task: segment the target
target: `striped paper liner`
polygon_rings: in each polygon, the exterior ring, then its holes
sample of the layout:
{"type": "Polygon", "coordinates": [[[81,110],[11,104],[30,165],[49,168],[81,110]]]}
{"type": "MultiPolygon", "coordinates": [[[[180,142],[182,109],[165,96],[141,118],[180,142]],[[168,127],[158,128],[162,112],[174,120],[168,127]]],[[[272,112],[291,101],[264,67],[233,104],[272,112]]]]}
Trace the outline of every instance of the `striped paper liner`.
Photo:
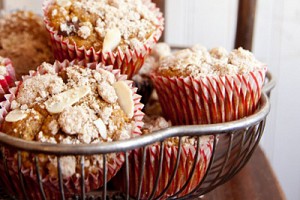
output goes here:
{"type": "Polygon", "coordinates": [[[71,61],[74,59],[78,59],[80,60],[84,59],[89,62],[101,62],[106,65],[113,65],[115,69],[120,69],[122,74],[127,74],[129,79],[135,74],[137,74],[139,70],[142,66],[144,62],[145,57],[150,53],[153,47],[158,41],[162,34],[164,27],[164,19],[162,14],[156,6],[155,4],[147,0],[145,3],[149,7],[151,11],[156,14],[158,20],[158,24],[156,30],[152,34],[146,41],[145,43],[139,46],[135,46],[133,50],[128,48],[123,50],[119,47],[114,51],[107,52],[97,51],[92,47],[89,50],[82,46],[78,46],[72,43],[66,38],[58,34],[58,31],[54,30],[46,16],[48,15],[48,6],[52,4],[54,0],[44,0],[43,8],[44,14],[44,20],[47,29],[50,34],[51,38],[52,47],[54,54],[55,58],[60,61],[67,59],[71,61]]]}
{"type": "Polygon", "coordinates": [[[239,119],[251,114],[256,110],[258,102],[260,98],[267,68],[265,68],[241,75],[215,76],[209,76],[197,78],[189,77],[166,77],[152,73],[151,77],[158,95],[161,106],[164,114],[167,119],[171,120],[173,125],[207,124],[220,123],[239,119]]]}
{"type": "MultiPolygon", "coordinates": [[[[198,186],[202,180],[206,172],[212,155],[213,145],[213,136],[201,136],[198,154],[198,158],[196,162],[195,170],[185,189],[183,188],[186,183],[187,182],[191,172],[193,164],[196,158],[197,144],[193,145],[188,143],[183,142],[181,145],[181,149],[178,168],[173,179],[171,178],[176,165],[178,150],[178,146],[174,144],[169,144],[166,141],[163,150],[162,170],[158,181],[158,185],[155,191],[153,198],[158,198],[161,193],[166,189],[168,182],[172,179],[171,183],[161,199],[165,199],[176,193],[183,189],[177,196],[178,197],[186,195],[198,186]]],[[[154,188],[159,167],[161,148],[159,144],[154,144],[147,147],[144,173],[142,179],[141,195],[139,199],[148,199],[150,198],[154,188]]],[[[143,149],[137,149],[132,152],[129,158],[129,192],[131,197],[137,198],[139,187],[139,178],[142,168],[143,149]]],[[[124,182],[122,181],[121,189],[126,193],[124,182]]],[[[125,170],[124,166],[121,171],[122,172],[120,176],[124,176],[125,170]]]]}
{"type": "Polygon", "coordinates": [[[4,95],[9,92],[9,88],[14,87],[15,85],[16,77],[15,70],[10,59],[6,58],[4,58],[1,63],[5,68],[6,74],[4,75],[0,75],[0,99],[1,101],[5,100],[4,95]]]}
{"type": "MultiPolygon", "coordinates": [[[[127,76],[120,74],[120,70],[113,69],[113,66],[105,66],[95,63],[86,63],[83,61],[79,61],[75,60],[71,62],[66,60],[61,63],[56,61],[54,65],[55,71],[58,72],[65,70],[66,67],[76,65],[83,65],[89,68],[94,69],[102,68],[111,72],[115,75],[117,81],[125,81],[131,89],[133,93],[132,97],[134,100],[135,109],[133,118],[135,122],[135,127],[132,132],[132,138],[142,134],[141,133],[140,128],[144,125],[142,120],[144,115],[141,110],[144,106],[140,102],[141,96],[136,94],[137,88],[134,89],[132,81],[126,80],[127,76]]],[[[39,190],[39,186],[37,178],[36,169],[34,165],[34,158],[32,154],[24,155],[22,155],[23,164],[21,170],[26,184],[25,185],[27,194],[29,194],[31,199],[42,199],[42,195],[39,190]]],[[[42,178],[43,188],[48,199],[56,199],[60,198],[59,185],[58,178],[50,177],[46,169],[40,166],[42,174],[44,174],[42,178]]],[[[85,177],[85,191],[87,192],[91,190],[97,189],[103,186],[103,173],[102,162],[99,167],[94,166],[93,172],[86,172],[85,177]]],[[[125,160],[124,153],[107,154],[107,181],[108,181],[115,176],[122,166],[125,160]]],[[[64,187],[64,191],[67,198],[71,197],[72,195],[81,193],[81,178],[78,173],[63,180],[64,187]]],[[[7,149],[7,164],[15,186],[13,186],[21,191],[20,179],[19,181],[17,165],[16,151],[12,149],[7,149]]],[[[5,95],[7,100],[0,103],[2,107],[0,110],[0,123],[3,121],[10,108],[10,104],[14,100],[18,90],[22,82],[16,82],[17,87],[10,89],[10,94],[5,95]]],[[[3,176],[0,178],[9,186],[8,178],[5,174],[3,162],[0,162],[0,172],[3,176]]],[[[41,67],[38,67],[37,71],[30,71],[30,76],[24,76],[23,79],[25,80],[33,76],[40,74],[45,74],[41,67]]],[[[41,165],[43,159],[49,159],[42,155],[37,155],[40,160],[39,164],[41,165]]],[[[79,157],[76,157],[77,163],[81,163],[79,157]]],[[[10,188],[13,192],[15,188],[10,188]]],[[[22,195],[22,191],[17,193],[22,195]]]]}

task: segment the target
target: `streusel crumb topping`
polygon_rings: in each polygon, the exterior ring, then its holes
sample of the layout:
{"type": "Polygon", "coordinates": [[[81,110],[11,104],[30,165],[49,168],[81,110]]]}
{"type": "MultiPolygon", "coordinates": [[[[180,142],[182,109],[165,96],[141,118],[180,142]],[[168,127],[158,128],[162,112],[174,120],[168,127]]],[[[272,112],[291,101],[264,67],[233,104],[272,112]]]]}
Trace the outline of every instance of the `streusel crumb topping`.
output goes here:
{"type": "Polygon", "coordinates": [[[28,122],[35,117],[39,122],[39,126],[28,132],[34,140],[45,142],[58,143],[63,143],[67,141],[73,143],[90,143],[97,139],[101,142],[123,139],[127,139],[131,137],[131,131],[133,127],[133,120],[122,110],[125,109],[119,106],[119,100],[123,97],[119,97],[114,87],[116,80],[113,74],[105,70],[93,70],[76,65],[71,67],[67,67],[66,70],[56,74],[51,65],[44,63],[39,70],[46,74],[38,74],[32,77],[28,77],[21,85],[16,98],[12,103],[13,114],[20,116],[21,111],[23,118],[6,122],[5,123],[9,124],[17,128],[15,132],[25,132],[26,126],[25,122],[28,122]],[[64,139],[69,137],[73,139],[67,140],[64,139]],[[38,115],[33,113],[39,113],[38,115]]]}
{"type": "MultiPolygon", "coordinates": [[[[142,129],[143,134],[147,134],[164,129],[168,128],[172,126],[171,122],[166,120],[164,117],[158,116],[152,116],[146,115],[143,120],[144,120],[144,125],[142,129]]],[[[185,136],[181,138],[183,147],[184,146],[188,146],[191,145],[193,146],[197,144],[197,138],[195,137],[189,136],[185,136]]],[[[177,146],[179,143],[179,137],[171,137],[166,139],[165,140],[165,144],[169,146],[177,146]]],[[[205,145],[207,141],[209,141],[210,136],[202,136],[200,140],[201,144],[201,145],[205,145]]]]}
{"type": "Polygon", "coordinates": [[[140,45],[148,39],[158,26],[159,24],[156,14],[148,8],[144,0],[72,0],[53,0],[48,9],[48,13],[47,17],[50,21],[50,25],[61,35],[68,37],[71,42],[75,42],[79,46],[84,46],[88,49],[93,46],[97,51],[102,49],[107,51],[114,50],[118,45],[123,49],[127,47],[133,48],[137,45],[140,45]]]}
{"type": "Polygon", "coordinates": [[[210,75],[223,76],[228,75],[243,74],[248,73],[257,69],[262,69],[265,65],[257,60],[251,52],[242,48],[241,47],[230,52],[227,52],[225,48],[220,47],[214,48],[209,51],[204,47],[199,45],[197,45],[191,48],[178,51],[169,56],[165,57],[160,60],[160,65],[157,71],[159,74],[169,76],[180,76],[184,77],[189,76],[198,77],[210,75]]]}

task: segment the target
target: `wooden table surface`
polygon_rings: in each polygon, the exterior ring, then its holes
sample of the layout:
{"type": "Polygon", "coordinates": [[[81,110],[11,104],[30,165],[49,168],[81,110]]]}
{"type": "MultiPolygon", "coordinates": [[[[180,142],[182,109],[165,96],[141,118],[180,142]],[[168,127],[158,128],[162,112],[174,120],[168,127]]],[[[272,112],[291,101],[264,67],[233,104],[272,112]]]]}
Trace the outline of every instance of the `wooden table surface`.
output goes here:
{"type": "Polygon", "coordinates": [[[259,146],[255,151],[251,158],[244,168],[235,176],[228,182],[221,186],[217,188],[213,191],[205,195],[202,199],[205,200],[285,200],[286,198],[278,181],[266,157],[259,146]]]}

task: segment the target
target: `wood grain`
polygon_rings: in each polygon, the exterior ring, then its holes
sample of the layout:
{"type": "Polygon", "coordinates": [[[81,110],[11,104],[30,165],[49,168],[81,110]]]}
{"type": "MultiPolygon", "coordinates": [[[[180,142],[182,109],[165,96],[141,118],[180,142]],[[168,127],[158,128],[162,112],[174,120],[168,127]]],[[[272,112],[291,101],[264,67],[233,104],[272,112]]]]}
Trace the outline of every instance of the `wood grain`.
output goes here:
{"type": "Polygon", "coordinates": [[[235,48],[242,47],[248,50],[252,50],[252,44],[254,28],[256,9],[256,0],[239,0],[238,11],[238,15],[236,32],[235,43],[235,48]]]}
{"type": "Polygon", "coordinates": [[[204,196],[203,200],[264,200],[268,199],[277,200],[285,200],[286,198],[278,181],[274,174],[272,169],[265,155],[259,146],[255,151],[251,158],[244,168],[235,176],[228,182],[222,185],[204,196]]]}

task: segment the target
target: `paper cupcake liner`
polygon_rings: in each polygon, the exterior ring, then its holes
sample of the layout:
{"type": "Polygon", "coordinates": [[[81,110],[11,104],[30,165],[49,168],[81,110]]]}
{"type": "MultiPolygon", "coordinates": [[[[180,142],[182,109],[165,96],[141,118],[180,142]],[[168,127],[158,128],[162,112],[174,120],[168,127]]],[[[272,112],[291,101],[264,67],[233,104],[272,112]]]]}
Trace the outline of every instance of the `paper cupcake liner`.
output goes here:
{"type": "Polygon", "coordinates": [[[4,65],[6,71],[6,75],[3,76],[2,74],[0,77],[0,99],[1,101],[5,100],[4,95],[9,92],[9,88],[14,87],[16,79],[15,70],[10,59],[6,58],[5,57],[1,65],[4,65]]]}
{"type": "MultiPolygon", "coordinates": [[[[188,180],[196,157],[197,146],[192,144],[182,143],[179,164],[177,171],[169,187],[161,198],[165,199],[178,192],[182,189],[188,180]]],[[[198,157],[194,173],[191,179],[184,190],[176,196],[179,197],[186,195],[198,186],[202,180],[206,172],[212,155],[213,143],[213,136],[205,136],[200,138],[200,145],[198,157]]],[[[147,147],[144,173],[142,180],[141,194],[140,199],[146,199],[150,198],[154,188],[159,167],[160,153],[161,149],[159,144],[154,144],[147,147]]],[[[172,175],[176,165],[178,150],[178,146],[173,144],[168,145],[166,141],[163,151],[162,171],[158,181],[158,185],[153,198],[157,198],[164,191],[172,177],[172,175]]],[[[143,149],[137,149],[132,152],[129,158],[129,192],[131,197],[137,198],[139,186],[139,178],[143,164],[142,161],[143,153],[143,149]]],[[[123,192],[126,192],[124,180],[120,183],[121,177],[119,177],[118,182],[119,182],[119,186],[123,192]]],[[[119,176],[124,177],[126,171],[124,166],[119,176]]]]}
{"type": "MultiPolygon", "coordinates": [[[[111,72],[115,75],[117,81],[126,81],[133,93],[134,104],[135,106],[133,119],[136,123],[132,132],[132,138],[141,134],[140,128],[144,125],[142,120],[144,115],[142,112],[143,104],[140,103],[141,96],[136,94],[137,88],[134,89],[132,81],[126,80],[127,76],[120,74],[120,70],[116,70],[112,69],[112,66],[105,66],[95,63],[87,63],[83,61],[79,61],[75,60],[71,62],[66,60],[63,62],[55,62],[54,67],[55,71],[58,72],[63,70],[67,67],[77,64],[93,69],[103,68],[111,72]]],[[[26,191],[32,199],[41,199],[42,195],[39,191],[39,188],[33,154],[29,154],[29,158],[21,160],[28,162],[25,167],[24,161],[21,170],[25,181],[26,191]]],[[[49,175],[43,166],[39,166],[46,174],[42,177],[43,187],[48,199],[55,199],[60,198],[59,185],[58,178],[54,178],[49,175]]],[[[85,188],[86,192],[100,188],[103,184],[103,173],[102,162],[101,165],[91,172],[85,174],[85,188]]],[[[119,171],[125,160],[124,153],[116,153],[112,154],[109,154],[107,160],[107,182],[119,171]]],[[[77,173],[76,174],[63,180],[65,196],[70,197],[76,194],[81,194],[81,175],[77,173]]],[[[16,152],[10,149],[7,154],[7,160],[10,173],[15,186],[19,191],[21,187],[18,175],[16,152]]],[[[22,82],[16,82],[17,87],[11,88],[10,93],[5,96],[7,100],[0,103],[2,109],[0,109],[0,123],[3,121],[10,108],[11,102],[13,101],[22,82]]],[[[25,80],[33,76],[47,73],[40,67],[38,67],[37,71],[30,71],[30,76],[24,76],[23,79],[25,80]]],[[[0,173],[5,175],[3,162],[0,162],[0,173]]],[[[4,175],[2,181],[3,179],[7,183],[8,177],[4,175]]],[[[76,157],[76,162],[79,163],[79,157],[76,157]]],[[[43,155],[38,155],[41,160],[43,155]]],[[[9,190],[15,191],[14,187],[9,190]]],[[[10,187],[10,184],[5,184],[9,187],[10,187]]],[[[22,194],[22,192],[18,192],[18,194],[22,194]]],[[[89,159],[89,156],[85,157],[89,159]]]]}
{"type": "Polygon", "coordinates": [[[129,79],[135,74],[137,73],[142,66],[144,62],[145,57],[150,53],[153,47],[158,41],[162,34],[164,27],[164,19],[161,12],[159,10],[155,5],[149,1],[144,1],[149,7],[156,15],[158,20],[159,25],[150,37],[146,41],[143,45],[137,46],[132,50],[128,48],[124,50],[118,47],[116,51],[112,52],[107,52],[97,51],[92,47],[89,49],[72,44],[68,39],[58,34],[58,31],[54,30],[47,18],[48,7],[54,0],[45,0],[43,5],[44,17],[45,24],[47,29],[50,34],[53,52],[56,59],[60,61],[67,59],[71,61],[74,59],[82,60],[83,59],[89,62],[101,62],[106,65],[113,65],[115,69],[120,69],[122,74],[127,74],[129,79]]]}
{"type": "Polygon", "coordinates": [[[159,98],[163,112],[166,118],[171,120],[173,125],[205,124],[220,123],[240,119],[253,113],[256,109],[259,100],[267,69],[266,68],[258,70],[242,75],[220,76],[210,76],[198,78],[188,77],[166,77],[154,74],[150,75],[153,82],[159,98]]]}

